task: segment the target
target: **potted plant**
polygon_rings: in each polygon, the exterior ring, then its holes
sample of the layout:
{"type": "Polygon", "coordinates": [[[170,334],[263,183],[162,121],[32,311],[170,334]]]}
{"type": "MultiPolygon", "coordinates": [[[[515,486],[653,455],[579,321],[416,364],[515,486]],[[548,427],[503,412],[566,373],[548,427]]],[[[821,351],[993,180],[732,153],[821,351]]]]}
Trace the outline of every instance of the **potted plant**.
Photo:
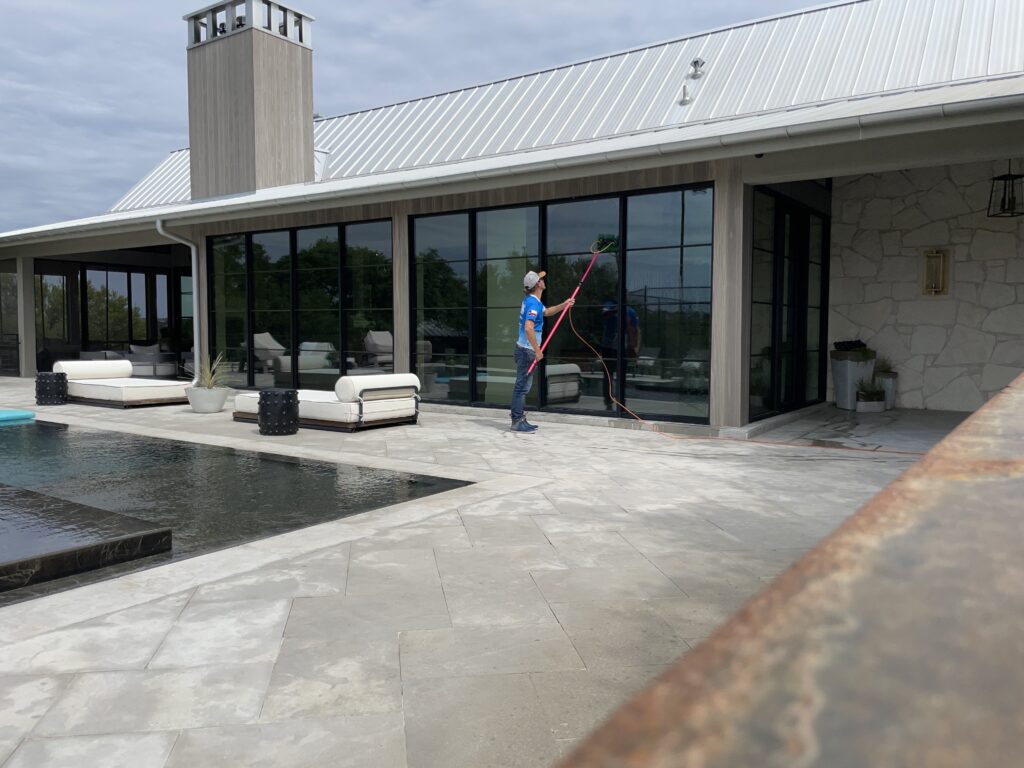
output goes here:
{"type": "Polygon", "coordinates": [[[885,392],[881,385],[874,379],[862,379],[858,381],[856,394],[857,398],[856,407],[857,412],[881,412],[885,410],[885,392]]]}
{"type": "Polygon", "coordinates": [[[862,340],[836,341],[830,355],[836,406],[846,410],[855,410],[857,406],[857,382],[864,380],[872,381],[873,376],[876,353],[865,345],[863,341],[862,340]]]}
{"type": "Polygon", "coordinates": [[[197,413],[217,413],[223,409],[227,396],[230,390],[223,385],[225,377],[223,353],[219,353],[212,363],[205,357],[201,363],[199,374],[194,386],[187,387],[185,391],[193,411],[197,413]]]}
{"type": "Polygon", "coordinates": [[[895,406],[895,400],[898,374],[894,369],[893,363],[888,357],[880,355],[876,358],[874,370],[874,377],[883,389],[885,393],[885,410],[892,410],[895,406]]]}

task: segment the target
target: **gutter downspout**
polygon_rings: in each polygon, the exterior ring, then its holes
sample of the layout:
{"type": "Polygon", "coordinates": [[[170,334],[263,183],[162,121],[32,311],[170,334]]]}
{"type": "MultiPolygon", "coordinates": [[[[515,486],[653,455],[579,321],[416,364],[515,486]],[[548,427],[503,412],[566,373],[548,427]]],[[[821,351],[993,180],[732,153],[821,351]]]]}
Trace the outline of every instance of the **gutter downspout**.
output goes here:
{"type": "Polygon", "coordinates": [[[197,386],[200,367],[200,319],[197,311],[198,305],[195,300],[198,283],[198,246],[193,242],[167,231],[164,227],[164,221],[161,217],[155,220],[156,231],[162,236],[189,247],[191,255],[191,263],[193,287],[193,353],[194,377],[190,386],[197,386]]]}

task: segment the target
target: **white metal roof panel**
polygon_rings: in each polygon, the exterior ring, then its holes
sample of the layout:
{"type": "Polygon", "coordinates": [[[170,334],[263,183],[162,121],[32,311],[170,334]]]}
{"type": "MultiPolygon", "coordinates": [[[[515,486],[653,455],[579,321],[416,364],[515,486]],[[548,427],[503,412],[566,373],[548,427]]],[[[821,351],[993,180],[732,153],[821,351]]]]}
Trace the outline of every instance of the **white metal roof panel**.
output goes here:
{"type": "MultiPolygon", "coordinates": [[[[767,115],[777,110],[797,110],[881,94],[893,94],[1024,72],[1024,0],[849,0],[841,3],[775,17],[447,93],[314,122],[314,147],[327,154],[322,182],[588,143],[602,138],[767,115]],[[691,78],[690,61],[699,57],[706,62],[701,78],[691,78]],[[685,89],[689,100],[680,104],[685,89]]],[[[188,152],[182,150],[163,162],[116,204],[113,210],[128,210],[188,200],[188,152]]]]}

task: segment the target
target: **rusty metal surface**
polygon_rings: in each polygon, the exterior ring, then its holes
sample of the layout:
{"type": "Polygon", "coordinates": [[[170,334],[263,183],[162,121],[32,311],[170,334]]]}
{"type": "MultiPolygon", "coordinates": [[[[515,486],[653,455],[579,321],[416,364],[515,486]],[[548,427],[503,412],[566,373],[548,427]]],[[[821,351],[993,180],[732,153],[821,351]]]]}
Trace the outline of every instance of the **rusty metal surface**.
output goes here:
{"type": "Polygon", "coordinates": [[[713,635],[624,706],[561,764],[562,768],[828,767],[1005,768],[1024,764],[1024,379],[1022,375],[756,597],[713,635]]]}

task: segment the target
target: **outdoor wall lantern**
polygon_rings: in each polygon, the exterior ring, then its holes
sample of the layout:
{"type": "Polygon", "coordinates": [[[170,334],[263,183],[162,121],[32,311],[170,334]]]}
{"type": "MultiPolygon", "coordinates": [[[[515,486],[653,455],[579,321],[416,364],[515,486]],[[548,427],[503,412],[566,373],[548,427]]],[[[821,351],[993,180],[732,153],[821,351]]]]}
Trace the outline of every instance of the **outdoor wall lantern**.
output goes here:
{"type": "Polygon", "coordinates": [[[923,271],[922,290],[923,294],[935,296],[948,294],[949,282],[949,251],[944,249],[934,248],[925,251],[923,255],[923,271]]]}
{"type": "Polygon", "coordinates": [[[992,217],[1009,217],[1024,216],[1024,175],[1012,173],[1012,162],[1008,160],[1008,173],[993,177],[987,216],[992,217]]]}

